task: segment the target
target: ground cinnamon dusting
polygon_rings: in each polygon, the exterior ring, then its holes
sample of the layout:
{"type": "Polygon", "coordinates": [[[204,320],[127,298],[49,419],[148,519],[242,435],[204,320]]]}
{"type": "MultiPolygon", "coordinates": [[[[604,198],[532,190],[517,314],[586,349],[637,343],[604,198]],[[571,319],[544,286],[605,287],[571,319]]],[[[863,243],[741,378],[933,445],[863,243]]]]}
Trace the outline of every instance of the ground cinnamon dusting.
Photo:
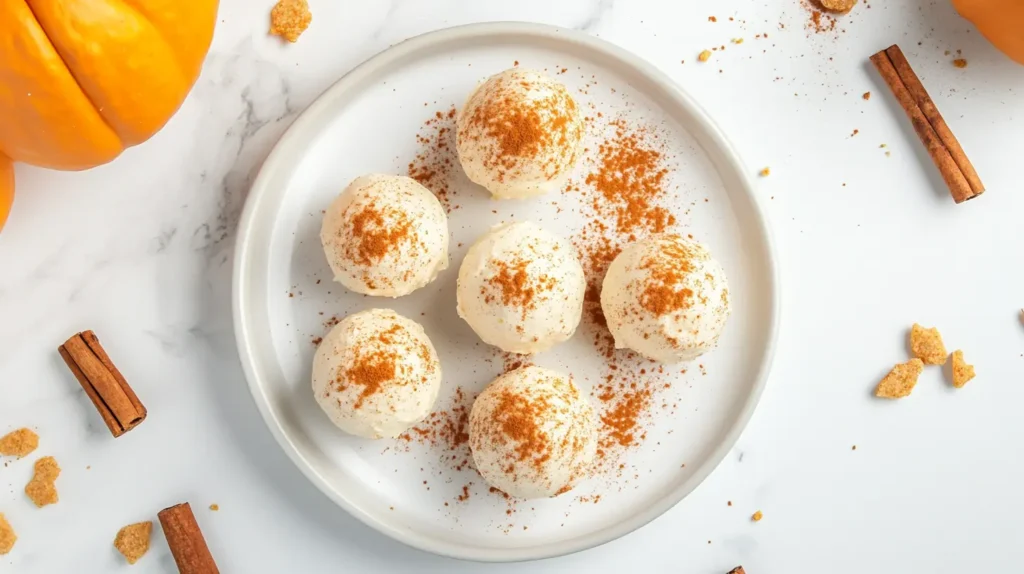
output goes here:
{"type": "Polygon", "coordinates": [[[372,203],[363,206],[349,219],[352,230],[352,234],[355,240],[348,245],[348,256],[355,263],[368,266],[380,261],[386,255],[399,247],[402,243],[414,240],[416,236],[412,229],[412,223],[404,214],[396,213],[396,222],[391,226],[385,225],[384,214],[372,203]]]}
{"type": "Polygon", "coordinates": [[[462,173],[456,150],[456,127],[457,109],[453,106],[445,111],[437,111],[425,121],[416,137],[420,149],[407,167],[407,175],[432,191],[445,208],[448,213],[461,207],[457,204],[453,204],[457,188],[455,179],[462,173]]]}
{"type": "Polygon", "coordinates": [[[505,391],[498,396],[498,406],[495,411],[501,415],[495,421],[500,427],[503,436],[507,441],[514,442],[516,459],[521,462],[529,461],[539,472],[551,457],[546,433],[537,423],[551,416],[543,414],[553,407],[542,398],[532,400],[521,394],[505,391]]]}
{"type": "MultiPolygon", "coordinates": [[[[527,270],[528,260],[518,260],[511,263],[500,261],[495,261],[495,265],[499,272],[487,281],[497,292],[503,306],[522,308],[524,317],[527,311],[536,307],[535,298],[541,293],[555,287],[555,280],[545,275],[534,278],[530,277],[527,270]]],[[[485,296],[485,302],[490,303],[495,300],[495,295],[488,292],[485,296]]]]}
{"type": "Polygon", "coordinates": [[[468,443],[469,414],[474,397],[465,393],[461,387],[457,387],[451,400],[446,408],[433,411],[425,419],[408,431],[399,436],[400,441],[423,444],[442,451],[442,461],[457,472],[470,468],[471,454],[468,443]]]}
{"type": "MultiPolygon", "coordinates": [[[[547,150],[568,148],[571,131],[576,132],[580,128],[573,123],[571,114],[576,114],[576,102],[564,90],[539,99],[526,99],[507,88],[498,88],[476,107],[467,122],[497,143],[498,153],[484,162],[486,167],[497,169],[499,182],[517,168],[522,160],[534,158],[547,150]]],[[[549,178],[558,174],[564,160],[568,164],[575,162],[575,157],[565,158],[556,153],[545,161],[544,168],[549,178]]],[[[531,84],[524,80],[519,86],[529,91],[531,84]]],[[[572,134],[574,141],[580,137],[578,132],[572,134]]]]}
{"type": "MultiPolygon", "coordinates": [[[[593,344],[605,361],[603,377],[594,387],[600,431],[596,465],[599,472],[620,475],[627,471],[619,460],[626,450],[639,446],[646,438],[645,426],[649,422],[658,392],[671,386],[662,367],[625,350],[616,350],[600,305],[601,284],[609,266],[625,245],[656,233],[666,232],[676,225],[676,218],[665,206],[671,191],[668,181],[669,158],[656,131],[651,127],[631,125],[621,119],[608,120],[606,136],[598,146],[588,174],[582,182],[570,182],[564,192],[570,195],[581,194],[586,225],[573,241],[581,257],[587,281],[581,330],[591,336],[593,344]]],[[[667,309],[686,302],[662,297],[651,292],[648,303],[660,309],[667,309]]]]}

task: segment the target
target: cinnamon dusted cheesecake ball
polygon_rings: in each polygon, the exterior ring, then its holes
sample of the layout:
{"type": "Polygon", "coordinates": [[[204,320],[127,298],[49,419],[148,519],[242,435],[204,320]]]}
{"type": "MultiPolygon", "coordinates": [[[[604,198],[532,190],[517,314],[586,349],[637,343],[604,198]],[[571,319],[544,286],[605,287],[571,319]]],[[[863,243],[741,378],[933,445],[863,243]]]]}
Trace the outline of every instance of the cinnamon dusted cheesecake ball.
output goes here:
{"type": "Polygon", "coordinates": [[[617,348],[629,348],[643,356],[660,362],[671,363],[695,359],[715,346],[730,313],[728,286],[724,270],[703,245],[674,234],[662,234],[628,245],[612,262],[604,279],[601,296],[602,309],[617,348]]]}
{"type": "Polygon", "coordinates": [[[315,399],[334,424],[347,433],[366,438],[396,437],[424,418],[432,409],[438,395],[442,376],[440,364],[433,345],[419,324],[388,309],[372,309],[348,316],[331,330],[320,344],[314,357],[312,373],[312,386],[315,399]]]}
{"type": "Polygon", "coordinates": [[[531,222],[517,222],[496,227],[477,241],[469,250],[460,267],[457,289],[457,311],[483,341],[509,352],[531,354],[546,350],[572,336],[580,321],[585,290],[584,272],[573,247],[568,241],[543,229],[531,222]]]}
{"type": "Polygon", "coordinates": [[[584,132],[584,120],[580,109],[564,85],[538,71],[514,68],[490,77],[470,95],[457,120],[457,148],[459,159],[469,179],[489,190],[495,198],[527,198],[561,188],[580,154],[584,132]]]}
{"type": "Polygon", "coordinates": [[[448,265],[449,232],[446,214],[440,203],[430,191],[411,178],[400,176],[373,174],[356,178],[329,206],[324,216],[320,236],[325,253],[336,280],[350,290],[363,294],[392,297],[404,296],[432,282],[448,265]]]}
{"type": "Polygon", "coordinates": [[[474,401],[469,420],[469,441],[475,466],[488,484],[512,496],[523,498],[553,497],[572,489],[578,482],[590,476],[598,442],[595,413],[586,396],[582,394],[568,375],[531,365],[499,376],[474,401]]]}

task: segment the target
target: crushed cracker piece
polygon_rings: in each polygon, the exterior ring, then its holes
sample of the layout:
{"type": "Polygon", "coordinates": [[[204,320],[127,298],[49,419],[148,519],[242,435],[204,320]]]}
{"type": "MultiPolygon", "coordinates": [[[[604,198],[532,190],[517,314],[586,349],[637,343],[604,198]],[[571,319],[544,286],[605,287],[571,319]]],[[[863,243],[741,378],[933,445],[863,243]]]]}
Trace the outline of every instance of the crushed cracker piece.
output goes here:
{"type": "Polygon", "coordinates": [[[819,0],[820,5],[825,9],[832,12],[843,13],[847,13],[854,7],[858,0],[819,0]]]}
{"type": "Polygon", "coordinates": [[[742,44],[744,41],[744,39],[742,38],[735,38],[730,41],[734,44],[742,44]]]}
{"type": "Polygon", "coordinates": [[[936,328],[925,328],[915,323],[912,327],[910,335],[910,342],[912,354],[923,361],[925,364],[936,365],[941,365],[946,362],[947,352],[942,340],[941,336],[936,328]]]}
{"type": "Polygon", "coordinates": [[[966,363],[961,350],[957,350],[952,353],[952,374],[953,386],[956,388],[962,388],[964,385],[975,377],[975,373],[974,366],[966,363]]]}
{"type": "Polygon", "coordinates": [[[16,534],[13,528],[6,519],[4,515],[0,512],[0,555],[6,555],[12,550],[17,540],[16,534]]]}
{"type": "Polygon", "coordinates": [[[772,171],[766,167],[767,168],[765,168],[758,172],[761,176],[762,177],[767,177],[771,175],[772,171]]]}
{"type": "Polygon", "coordinates": [[[22,458],[33,452],[38,446],[39,437],[35,432],[27,428],[22,428],[11,432],[0,438],[0,455],[22,458]]]}
{"type": "Polygon", "coordinates": [[[863,93],[862,98],[865,100],[870,100],[871,96],[871,92],[870,91],[863,93]]]}
{"type": "Polygon", "coordinates": [[[967,60],[965,59],[959,58],[953,60],[953,65],[957,68],[966,68],[968,64],[967,60]]]}
{"type": "Polygon", "coordinates": [[[26,495],[40,508],[50,504],[55,504],[59,500],[57,491],[55,487],[55,482],[61,471],[57,462],[51,455],[38,459],[34,466],[34,475],[25,488],[26,495]]]}
{"type": "Polygon", "coordinates": [[[211,504],[208,509],[215,512],[220,510],[219,505],[217,504],[211,504]]]}
{"type": "Polygon", "coordinates": [[[758,510],[751,516],[751,520],[755,522],[759,522],[763,517],[763,515],[762,511],[758,510]]]}
{"type": "Polygon", "coordinates": [[[921,359],[915,358],[905,363],[895,365],[891,371],[879,382],[875,392],[876,397],[894,399],[902,398],[910,395],[923,369],[924,364],[921,359]]]}
{"type": "Polygon", "coordinates": [[[124,556],[129,564],[134,564],[149,550],[151,534],[154,524],[150,521],[127,525],[120,529],[116,536],[114,543],[115,548],[124,556]]]}
{"type": "Polygon", "coordinates": [[[711,52],[708,50],[704,50],[698,54],[698,59],[700,62],[704,62],[708,61],[711,56],[711,52]]]}
{"type": "Polygon", "coordinates": [[[307,0],[279,0],[271,12],[271,19],[270,34],[280,36],[292,43],[296,42],[301,34],[307,29],[311,22],[312,17],[307,0]]]}
{"type": "Polygon", "coordinates": [[[742,566],[738,566],[728,572],[727,574],[745,574],[745,570],[742,566]]]}

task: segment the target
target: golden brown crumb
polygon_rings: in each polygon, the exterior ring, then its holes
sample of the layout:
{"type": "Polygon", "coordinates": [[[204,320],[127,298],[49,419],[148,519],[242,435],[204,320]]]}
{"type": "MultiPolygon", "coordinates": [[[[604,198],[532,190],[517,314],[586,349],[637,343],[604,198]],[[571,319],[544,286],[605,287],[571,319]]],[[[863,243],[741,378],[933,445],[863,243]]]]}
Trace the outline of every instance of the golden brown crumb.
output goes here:
{"type": "Polygon", "coordinates": [[[209,506],[209,510],[214,511],[214,512],[219,511],[219,505],[217,504],[212,504],[209,506]]]}
{"type": "Polygon", "coordinates": [[[120,529],[116,536],[114,543],[115,548],[125,557],[129,564],[135,564],[148,551],[150,543],[150,539],[153,527],[152,522],[147,521],[126,526],[120,529]]]}
{"type": "Polygon", "coordinates": [[[751,517],[752,521],[757,522],[758,522],[763,518],[763,514],[762,511],[758,510],[751,517]]]}
{"type": "Polygon", "coordinates": [[[13,548],[17,539],[16,533],[11,525],[7,521],[4,515],[0,512],[0,555],[4,555],[10,552],[13,548]]]}
{"type": "Polygon", "coordinates": [[[883,398],[896,399],[905,397],[910,395],[923,368],[923,363],[921,359],[915,358],[905,363],[895,365],[891,371],[881,380],[876,389],[875,396],[883,398]]]}
{"type": "Polygon", "coordinates": [[[925,328],[915,323],[912,327],[910,337],[910,342],[912,354],[923,361],[925,364],[936,365],[941,365],[946,362],[947,352],[942,340],[941,336],[936,328],[925,328]]]}
{"type": "Polygon", "coordinates": [[[863,93],[862,98],[865,100],[870,100],[871,94],[871,92],[870,91],[863,93]]]}
{"type": "Polygon", "coordinates": [[[34,475],[25,488],[26,495],[35,503],[37,507],[41,507],[58,502],[58,494],[55,486],[55,482],[61,471],[57,462],[51,455],[37,460],[34,466],[34,475]]]}
{"type": "Polygon", "coordinates": [[[958,68],[966,68],[968,64],[967,60],[965,59],[959,58],[953,60],[953,65],[958,68]]]}
{"type": "Polygon", "coordinates": [[[857,1],[858,0],[819,0],[822,7],[827,10],[832,12],[845,13],[849,12],[853,8],[857,1]]]}
{"type": "Polygon", "coordinates": [[[279,0],[271,12],[271,21],[270,34],[280,36],[293,43],[297,41],[299,37],[310,25],[312,17],[307,0],[279,0]]]}
{"type": "Polygon", "coordinates": [[[733,44],[742,44],[744,41],[744,39],[742,38],[735,38],[731,40],[733,44]]]}
{"type": "Polygon", "coordinates": [[[766,167],[761,170],[760,169],[759,175],[762,177],[766,177],[770,175],[770,168],[766,167]]]}
{"type": "Polygon", "coordinates": [[[26,456],[32,452],[37,448],[39,439],[38,435],[33,431],[27,428],[22,428],[9,433],[0,439],[0,455],[7,456],[14,456],[20,458],[26,456]]]}
{"type": "Polygon", "coordinates": [[[957,350],[952,353],[952,375],[954,388],[962,388],[968,382],[975,377],[975,373],[974,366],[967,364],[964,360],[962,350],[957,350]]]}
{"type": "Polygon", "coordinates": [[[708,19],[709,22],[717,22],[717,18],[714,16],[709,16],[708,19]]]}
{"type": "Polygon", "coordinates": [[[745,574],[745,570],[742,566],[738,566],[728,572],[728,574],[745,574]]]}
{"type": "Polygon", "coordinates": [[[711,56],[711,52],[708,50],[704,50],[698,55],[698,59],[700,62],[704,62],[708,61],[711,56]]]}

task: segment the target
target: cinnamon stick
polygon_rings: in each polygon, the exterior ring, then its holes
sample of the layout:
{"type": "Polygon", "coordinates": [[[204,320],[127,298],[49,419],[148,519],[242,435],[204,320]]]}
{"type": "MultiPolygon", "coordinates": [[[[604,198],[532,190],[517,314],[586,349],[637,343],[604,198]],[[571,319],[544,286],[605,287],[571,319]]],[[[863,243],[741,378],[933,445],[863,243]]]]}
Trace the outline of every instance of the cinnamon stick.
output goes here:
{"type": "Polygon", "coordinates": [[[183,503],[161,510],[158,515],[163,531],[180,574],[220,574],[193,513],[188,503],[183,503]]]}
{"type": "Polygon", "coordinates": [[[85,331],[72,336],[58,349],[63,359],[91,400],[113,436],[118,437],[134,428],[146,418],[147,411],[123,376],[113,363],[92,331],[85,331]]]}
{"type": "Polygon", "coordinates": [[[870,59],[910,120],[917,135],[924,145],[950,191],[955,203],[962,203],[983,193],[985,188],[973,166],[901,50],[896,44],[873,55],[870,59]]]}

